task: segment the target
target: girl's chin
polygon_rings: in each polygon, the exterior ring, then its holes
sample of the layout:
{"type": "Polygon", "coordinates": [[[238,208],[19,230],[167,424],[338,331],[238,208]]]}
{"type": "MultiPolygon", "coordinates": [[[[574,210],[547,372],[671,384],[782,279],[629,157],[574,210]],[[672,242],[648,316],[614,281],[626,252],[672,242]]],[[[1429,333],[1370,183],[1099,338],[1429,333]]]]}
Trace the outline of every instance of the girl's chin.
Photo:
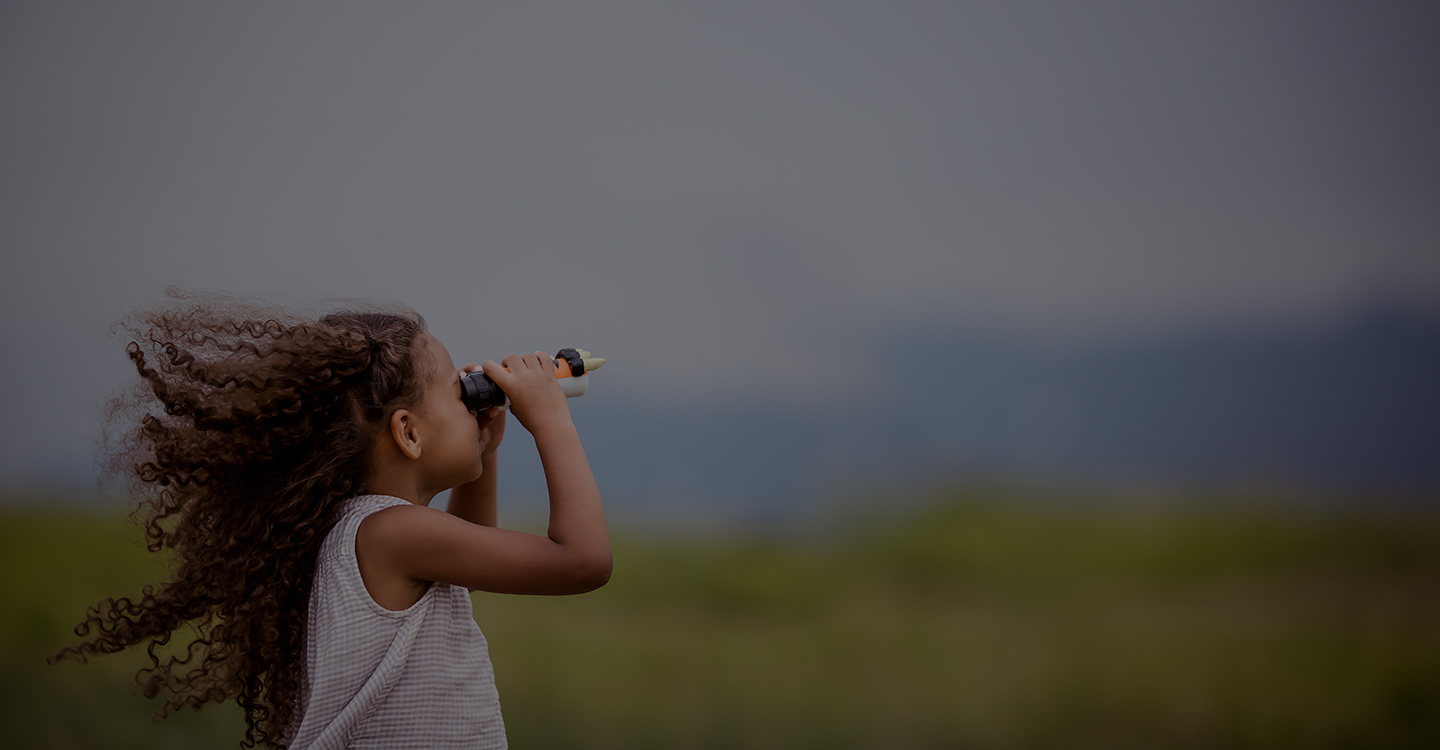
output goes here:
{"type": "Polygon", "coordinates": [[[463,484],[468,484],[471,482],[477,481],[484,472],[480,469],[477,469],[460,481],[455,483],[455,487],[458,487],[463,484]]]}

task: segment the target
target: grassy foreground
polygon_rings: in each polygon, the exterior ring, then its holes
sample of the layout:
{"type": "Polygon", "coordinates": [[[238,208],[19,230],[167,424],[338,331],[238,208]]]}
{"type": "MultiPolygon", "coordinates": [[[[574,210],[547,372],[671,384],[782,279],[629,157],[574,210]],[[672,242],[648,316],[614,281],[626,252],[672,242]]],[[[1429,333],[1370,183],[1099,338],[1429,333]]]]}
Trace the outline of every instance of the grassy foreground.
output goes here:
{"type": "MultiPolygon", "coordinates": [[[[1177,747],[1371,748],[1440,746],[1440,520],[1284,513],[1049,509],[966,503],[937,506],[901,525],[807,541],[633,539],[617,543],[615,578],[594,595],[559,599],[474,595],[476,618],[489,639],[512,747],[674,748],[1177,747]]],[[[122,520],[74,513],[0,510],[0,748],[156,748],[235,747],[244,731],[237,709],[219,705],[151,722],[156,705],[129,688],[144,652],[47,666],[44,656],[75,639],[70,628],[101,597],[133,595],[163,571],[122,520]]]]}

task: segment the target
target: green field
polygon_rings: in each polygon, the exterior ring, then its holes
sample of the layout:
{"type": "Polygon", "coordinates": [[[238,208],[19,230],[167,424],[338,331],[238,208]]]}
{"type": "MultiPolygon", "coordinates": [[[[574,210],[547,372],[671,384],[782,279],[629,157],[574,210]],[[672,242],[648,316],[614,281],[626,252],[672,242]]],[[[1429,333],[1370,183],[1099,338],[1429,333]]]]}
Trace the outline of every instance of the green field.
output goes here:
{"type": "MultiPolygon", "coordinates": [[[[592,595],[553,599],[475,594],[476,617],[489,639],[512,746],[519,748],[659,748],[1194,747],[1357,748],[1440,747],[1440,518],[1292,511],[1083,509],[973,499],[939,503],[900,522],[804,537],[620,538],[612,583],[592,595]]],[[[236,746],[244,731],[237,710],[222,705],[151,722],[156,705],[130,689],[142,652],[47,666],[45,655],[76,639],[69,630],[100,597],[134,594],[161,571],[123,521],[70,511],[17,510],[13,503],[0,519],[0,748],[183,748],[236,746]]]]}

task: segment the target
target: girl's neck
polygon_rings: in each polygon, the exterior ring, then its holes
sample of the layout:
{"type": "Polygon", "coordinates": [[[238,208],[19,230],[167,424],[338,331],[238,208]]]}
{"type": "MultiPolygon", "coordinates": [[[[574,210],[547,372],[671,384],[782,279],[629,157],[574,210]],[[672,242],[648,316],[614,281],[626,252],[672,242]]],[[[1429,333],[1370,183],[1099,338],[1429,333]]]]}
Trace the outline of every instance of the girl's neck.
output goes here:
{"type": "Polygon", "coordinates": [[[377,465],[366,478],[366,487],[369,493],[393,496],[417,505],[428,505],[438,492],[422,487],[418,473],[403,465],[397,466],[381,466],[377,465]]]}

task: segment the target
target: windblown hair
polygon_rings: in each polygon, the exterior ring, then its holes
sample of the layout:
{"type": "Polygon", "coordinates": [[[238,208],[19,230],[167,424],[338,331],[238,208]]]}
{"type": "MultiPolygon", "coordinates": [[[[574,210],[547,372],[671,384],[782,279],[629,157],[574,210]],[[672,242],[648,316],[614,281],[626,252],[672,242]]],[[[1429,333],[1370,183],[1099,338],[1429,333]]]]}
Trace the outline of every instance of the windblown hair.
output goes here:
{"type": "Polygon", "coordinates": [[[364,492],[372,439],[394,409],[415,404],[421,394],[414,361],[425,320],[413,312],[337,312],[312,320],[223,298],[172,294],[178,303],[134,315],[120,326],[134,338],[125,348],[142,380],[132,395],[113,401],[109,425],[121,429],[106,451],[111,470],[130,484],[138,500],[131,519],[143,527],[148,550],[171,555],[171,581],[144,588],[139,600],[106,598],[88,611],[74,633],[88,639],[52,655],[49,660],[115,652],[146,641],[151,664],[136,675],[146,697],[169,694],[156,720],[176,709],[235,699],[245,712],[247,731],[241,747],[286,747],[296,725],[309,598],[319,545],[337,520],[341,501],[364,492]],[[160,657],[155,651],[188,622],[197,634],[182,656],[160,657]]]}

